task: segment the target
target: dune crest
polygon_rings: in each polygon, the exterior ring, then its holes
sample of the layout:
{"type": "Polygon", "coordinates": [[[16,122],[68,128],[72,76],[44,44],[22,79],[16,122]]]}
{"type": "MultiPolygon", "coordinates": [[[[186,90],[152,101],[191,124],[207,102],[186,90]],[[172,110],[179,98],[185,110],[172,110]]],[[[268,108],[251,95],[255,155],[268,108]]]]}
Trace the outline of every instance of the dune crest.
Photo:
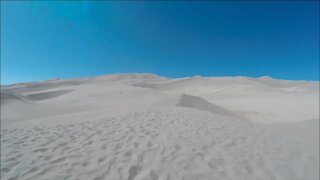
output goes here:
{"type": "Polygon", "coordinates": [[[193,96],[185,94],[182,94],[178,104],[176,105],[183,107],[195,108],[196,109],[206,111],[224,116],[229,116],[241,119],[243,119],[245,118],[241,115],[226,109],[222,107],[215,104],[209,102],[202,98],[197,96],[193,96]]]}

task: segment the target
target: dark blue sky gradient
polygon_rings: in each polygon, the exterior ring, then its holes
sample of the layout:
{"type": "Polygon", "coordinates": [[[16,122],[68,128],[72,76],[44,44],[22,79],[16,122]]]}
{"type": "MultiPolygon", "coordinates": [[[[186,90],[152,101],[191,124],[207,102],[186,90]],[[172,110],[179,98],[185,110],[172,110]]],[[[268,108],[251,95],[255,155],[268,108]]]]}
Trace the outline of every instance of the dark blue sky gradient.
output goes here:
{"type": "Polygon", "coordinates": [[[206,76],[246,76],[257,77],[265,75],[283,79],[319,80],[319,2],[270,1],[256,2],[184,1],[165,2],[127,1],[120,2],[112,1],[75,1],[71,2],[61,1],[21,1],[17,2],[1,1],[1,83],[6,84],[29,81],[42,80],[55,77],[69,78],[91,76],[114,73],[148,72],[170,77],[178,77],[199,75],[206,76]]]}

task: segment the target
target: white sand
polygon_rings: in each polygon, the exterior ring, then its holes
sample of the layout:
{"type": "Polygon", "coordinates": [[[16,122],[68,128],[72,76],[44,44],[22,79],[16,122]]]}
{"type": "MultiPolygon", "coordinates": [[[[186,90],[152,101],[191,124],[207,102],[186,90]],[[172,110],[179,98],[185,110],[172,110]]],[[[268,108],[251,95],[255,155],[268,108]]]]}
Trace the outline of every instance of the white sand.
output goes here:
{"type": "Polygon", "coordinates": [[[219,180],[319,180],[319,82],[277,80],[268,77],[258,78],[235,77],[213,78],[195,77],[191,78],[169,79],[150,74],[119,74],[92,78],[70,79],[52,79],[48,81],[1,86],[1,180],[28,179],[32,180],[41,179],[64,179],[151,180],[194,180],[198,179],[219,180]]]}

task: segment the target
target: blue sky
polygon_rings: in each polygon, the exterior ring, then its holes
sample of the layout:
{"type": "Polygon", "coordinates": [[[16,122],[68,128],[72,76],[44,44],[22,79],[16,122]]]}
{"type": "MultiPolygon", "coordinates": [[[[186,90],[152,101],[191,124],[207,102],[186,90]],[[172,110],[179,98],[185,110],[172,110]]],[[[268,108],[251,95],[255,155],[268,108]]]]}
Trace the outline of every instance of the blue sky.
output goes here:
{"type": "Polygon", "coordinates": [[[206,1],[199,2],[193,1],[175,1],[171,2],[161,1],[154,2],[140,1],[75,1],[71,2],[61,1],[21,1],[17,2],[1,1],[1,84],[7,84],[30,81],[43,80],[55,77],[65,78],[95,76],[100,74],[147,72],[169,77],[179,77],[199,75],[206,76],[244,76],[257,77],[265,75],[283,79],[312,80],[319,80],[319,2],[269,1],[258,2],[206,1]]]}

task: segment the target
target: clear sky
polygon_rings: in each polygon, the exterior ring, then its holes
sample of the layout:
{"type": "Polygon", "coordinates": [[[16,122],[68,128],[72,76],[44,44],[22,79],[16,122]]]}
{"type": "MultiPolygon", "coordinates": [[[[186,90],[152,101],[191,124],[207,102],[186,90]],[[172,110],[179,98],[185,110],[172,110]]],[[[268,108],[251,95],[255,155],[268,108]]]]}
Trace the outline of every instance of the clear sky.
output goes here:
{"type": "Polygon", "coordinates": [[[302,2],[288,1],[253,2],[213,1],[176,1],[172,2],[160,1],[155,2],[139,1],[75,1],[71,2],[63,1],[21,1],[15,2],[1,1],[1,84],[8,84],[28,81],[43,80],[55,77],[65,78],[95,76],[100,74],[147,72],[169,77],[179,77],[199,75],[206,76],[244,76],[257,77],[265,75],[281,79],[314,80],[319,80],[319,2],[315,1],[302,2]]]}

